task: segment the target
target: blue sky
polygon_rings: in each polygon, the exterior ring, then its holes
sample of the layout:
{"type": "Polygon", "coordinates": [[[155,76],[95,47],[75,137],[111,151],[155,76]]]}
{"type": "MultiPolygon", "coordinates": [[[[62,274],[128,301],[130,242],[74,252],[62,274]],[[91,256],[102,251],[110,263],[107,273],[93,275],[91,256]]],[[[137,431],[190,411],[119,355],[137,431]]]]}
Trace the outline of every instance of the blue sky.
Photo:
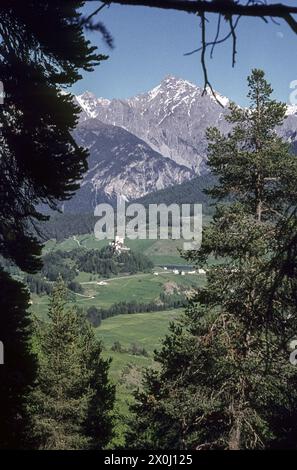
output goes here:
{"type": "MultiPolygon", "coordinates": [[[[84,74],[83,79],[72,88],[76,94],[88,90],[93,92],[98,96],[109,98],[125,98],[148,90],[156,86],[168,73],[189,80],[199,85],[204,84],[199,54],[184,57],[185,53],[200,46],[200,27],[198,18],[185,13],[148,8],[111,5],[100,13],[98,17],[109,30],[114,38],[115,50],[108,50],[98,33],[88,34],[89,39],[98,46],[100,52],[109,54],[109,59],[96,68],[94,72],[84,74]]],[[[246,105],[246,78],[252,68],[256,67],[264,69],[274,89],[276,98],[288,103],[290,92],[290,82],[297,79],[297,38],[284,22],[265,24],[263,20],[243,18],[238,28],[237,61],[234,69],[231,63],[231,42],[217,46],[212,60],[208,59],[208,72],[211,83],[216,90],[242,105],[246,105]]],[[[210,40],[214,37],[216,26],[216,15],[209,15],[209,22],[207,26],[210,40]]],[[[93,11],[101,2],[90,2],[84,9],[85,13],[93,11]]],[[[292,0],[286,4],[295,4],[292,0]]]]}

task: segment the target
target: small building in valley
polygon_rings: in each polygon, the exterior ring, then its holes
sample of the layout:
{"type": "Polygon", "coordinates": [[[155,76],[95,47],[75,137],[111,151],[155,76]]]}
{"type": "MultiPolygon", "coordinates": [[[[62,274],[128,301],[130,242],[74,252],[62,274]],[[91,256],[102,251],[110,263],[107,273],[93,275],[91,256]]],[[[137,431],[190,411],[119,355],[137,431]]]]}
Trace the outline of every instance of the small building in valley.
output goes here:
{"type": "Polygon", "coordinates": [[[119,253],[126,251],[126,252],[131,250],[124,244],[124,238],[119,236],[116,236],[114,241],[113,241],[108,244],[110,245],[114,252],[119,253]]]}

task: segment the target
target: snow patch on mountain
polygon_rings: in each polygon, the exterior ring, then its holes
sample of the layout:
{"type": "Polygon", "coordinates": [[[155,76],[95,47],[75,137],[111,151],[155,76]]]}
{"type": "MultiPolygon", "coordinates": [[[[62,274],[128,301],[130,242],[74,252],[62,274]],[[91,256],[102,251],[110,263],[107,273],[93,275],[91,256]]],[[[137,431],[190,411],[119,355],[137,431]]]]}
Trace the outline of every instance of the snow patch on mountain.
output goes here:
{"type": "Polygon", "coordinates": [[[219,105],[209,89],[204,93],[202,88],[186,80],[169,75],[163,79],[161,83],[151,90],[147,92],[125,100],[116,99],[103,101],[90,93],[86,93],[76,98],[82,109],[81,122],[90,118],[97,118],[106,123],[122,127],[140,138],[156,151],[166,157],[199,173],[204,171],[207,145],[205,135],[207,127],[217,125],[224,127],[223,115],[227,112],[229,100],[218,93],[216,96],[223,106],[219,105]]]}

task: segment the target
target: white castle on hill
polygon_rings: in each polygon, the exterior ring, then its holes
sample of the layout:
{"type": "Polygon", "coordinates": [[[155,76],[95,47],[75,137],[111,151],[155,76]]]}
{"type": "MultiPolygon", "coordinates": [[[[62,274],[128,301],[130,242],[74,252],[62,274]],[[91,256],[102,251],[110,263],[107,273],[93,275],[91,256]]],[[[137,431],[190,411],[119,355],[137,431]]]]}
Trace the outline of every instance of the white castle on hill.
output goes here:
{"type": "Polygon", "coordinates": [[[124,251],[131,251],[129,250],[131,249],[124,245],[124,238],[119,236],[116,236],[114,241],[110,242],[109,244],[112,248],[116,253],[120,253],[124,251]]]}

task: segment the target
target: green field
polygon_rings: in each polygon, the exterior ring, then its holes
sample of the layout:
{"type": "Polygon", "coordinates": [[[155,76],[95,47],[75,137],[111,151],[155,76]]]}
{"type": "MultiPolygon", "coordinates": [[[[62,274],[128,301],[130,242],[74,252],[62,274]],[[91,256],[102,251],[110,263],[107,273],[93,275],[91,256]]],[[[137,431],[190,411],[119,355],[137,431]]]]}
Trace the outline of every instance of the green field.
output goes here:
{"type": "Polygon", "coordinates": [[[117,386],[116,414],[121,424],[116,425],[116,435],[114,440],[111,445],[119,445],[123,444],[123,437],[125,430],[125,425],[123,424],[129,415],[129,405],[133,400],[133,391],[141,386],[142,372],[144,368],[155,366],[153,358],[153,351],[159,348],[162,340],[168,331],[169,323],[178,318],[181,314],[182,310],[172,310],[161,312],[127,315],[122,315],[104,320],[99,328],[96,329],[96,336],[103,342],[104,348],[104,358],[112,358],[110,373],[110,377],[117,386]],[[112,352],[111,347],[115,341],[119,341],[124,349],[128,349],[133,342],[144,347],[150,356],[147,357],[133,355],[127,352],[121,353],[112,352]]]}
{"type": "Polygon", "coordinates": [[[100,327],[96,328],[96,335],[103,340],[104,344],[109,349],[116,339],[121,342],[123,346],[127,346],[136,341],[143,346],[150,352],[153,352],[156,347],[160,344],[159,340],[161,336],[162,338],[167,330],[169,321],[175,319],[181,310],[179,309],[160,312],[153,312],[121,315],[109,318],[103,321],[100,327]]]}
{"type": "MultiPolygon", "coordinates": [[[[158,277],[152,273],[143,273],[127,276],[119,276],[114,278],[106,279],[107,285],[101,285],[97,284],[103,279],[98,276],[91,276],[95,280],[90,281],[90,273],[79,273],[77,279],[82,285],[84,289],[84,294],[72,294],[73,301],[81,308],[86,309],[92,305],[94,305],[99,308],[105,308],[122,301],[130,301],[134,300],[138,302],[147,303],[157,299],[162,292],[171,287],[182,290],[190,290],[193,286],[198,287],[203,285],[205,281],[205,275],[189,275],[181,276],[159,269],[158,277]]],[[[33,294],[31,297],[31,311],[40,317],[44,319],[48,308],[48,299],[47,295],[39,296],[33,294]]]]}

